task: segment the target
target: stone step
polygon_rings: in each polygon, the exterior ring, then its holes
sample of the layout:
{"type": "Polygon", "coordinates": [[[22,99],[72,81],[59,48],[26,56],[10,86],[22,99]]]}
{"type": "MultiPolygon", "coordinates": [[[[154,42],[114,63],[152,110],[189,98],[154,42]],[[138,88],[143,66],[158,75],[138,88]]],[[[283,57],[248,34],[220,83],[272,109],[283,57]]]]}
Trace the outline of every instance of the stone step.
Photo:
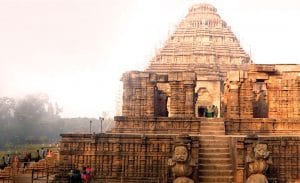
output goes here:
{"type": "Polygon", "coordinates": [[[204,121],[206,122],[201,122],[200,125],[203,126],[224,126],[224,122],[208,122],[204,121]]]}
{"type": "Polygon", "coordinates": [[[226,148],[230,146],[226,143],[217,143],[219,144],[213,143],[200,143],[200,148],[226,148]]]}
{"type": "Polygon", "coordinates": [[[205,130],[201,129],[200,132],[201,135],[225,135],[225,129],[224,131],[222,130],[215,131],[205,130]]]}
{"type": "Polygon", "coordinates": [[[199,163],[204,164],[216,164],[214,163],[220,164],[224,163],[225,164],[229,164],[231,163],[231,159],[229,157],[227,158],[215,158],[207,157],[209,158],[200,157],[199,159],[199,163]]]}
{"type": "Polygon", "coordinates": [[[198,138],[202,141],[228,141],[229,138],[228,137],[224,135],[225,136],[201,136],[198,138]]]}
{"type": "Polygon", "coordinates": [[[232,168],[232,164],[220,164],[214,163],[216,164],[199,164],[198,166],[201,171],[201,169],[208,170],[231,170],[232,168]]]}
{"type": "Polygon", "coordinates": [[[198,173],[199,171],[199,176],[233,176],[233,170],[199,170],[198,173]]]}
{"type": "MultiPolygon", "coordinates": [[[[219,181],[215,183],[235,183],[231,181],[230,182],[219,181]]],[[[201,181],[201,183],[212,183],[210,182],[204,181],[206,182],[201,181]]]]}
{"type": "Polygon", "coordinates": [[[222,144],[220,143],[225,144],[229,145],[228,144],[228,140],[226,139],[218,139],[220,140],[212,139],[200,139],[200,144],[222,144]]]}
{"type": "Polygon", "coordinates": [[[204,123],[207,122],[224,122],[224,118],[203,118],[202,122],[204,123]]]}
{"type": "Polygon", "coordinates": [[[208,130],[212,131],[217,130],[225,130],[225,127],[223,126],[202,126],[201,125],[200,130],[208,130]]]}
{"type": "Polygon", "coordinates": [[[199,176],[199,182],[204,183],[204,182],[207,183],[212,183],[210,182],[217,183],[233,183],[233,176],[199,176]]]}
{"type": "Polygon", "coordinates": [[[224,153],[219,153],[213,152],[215,153],[199,153],[199,157],[204,158],[229,158],[230,160],[230,154],[228,152],[224,153]]]}
{"type": "Polygon", "coordinates": [[[199,153],[228,153],[229,152],[229,148],[228,147],[224,148],[201,148],[200,146],[199,151],[199,153]]]}

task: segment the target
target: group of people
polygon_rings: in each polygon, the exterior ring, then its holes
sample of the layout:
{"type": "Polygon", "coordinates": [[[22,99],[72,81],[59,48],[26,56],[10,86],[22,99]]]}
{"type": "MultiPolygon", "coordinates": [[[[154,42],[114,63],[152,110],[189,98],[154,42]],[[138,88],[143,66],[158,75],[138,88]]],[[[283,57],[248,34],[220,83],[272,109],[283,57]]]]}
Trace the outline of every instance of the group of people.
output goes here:
{"type": "Polygon", "coordinates": [[[70,170],[69,175],[69,179],[70,177],[69,182],[72,183],[91,183],[93,178],[92,169],[90,166],[86,166],[88,167],[83,167],[82,172],[82,174],[79,169],[74,170],[70,170]]]}
{"type": "Polygon", "coordinates": [[[206,107],[205,108],[203,111],[203,117],[214,118],[218,117],[218,107],[215,105],[210,105],[206,107]]]}
{"type": "Polygon", "coordinates": [[[36,162],[47,157],[51,157],[53,153],[52,152],[52,151],[48,149],[47,150],[43,150],[45,149],[43,148],[36,150],[36,154],[35,152],[31,153],[32,152],[26,152],[15,154],[16,155],[7,154],[0,159],[0,169],[3,169],[8,166],[13,162],[24,162],[24,169],[27,165],[27,164],[31,162],[31,161],[35,161],[36,162]]]}
{"type": "Polygon", "coordinates": [[[38,149],[36,153],[37,154],[36,161],[38,161],[42,159],[45,159],[47,157],[51,157],[52,155],[52,151],[50,149],[46,149],[46,150],[43,148],[39,149],[38,149]]]}

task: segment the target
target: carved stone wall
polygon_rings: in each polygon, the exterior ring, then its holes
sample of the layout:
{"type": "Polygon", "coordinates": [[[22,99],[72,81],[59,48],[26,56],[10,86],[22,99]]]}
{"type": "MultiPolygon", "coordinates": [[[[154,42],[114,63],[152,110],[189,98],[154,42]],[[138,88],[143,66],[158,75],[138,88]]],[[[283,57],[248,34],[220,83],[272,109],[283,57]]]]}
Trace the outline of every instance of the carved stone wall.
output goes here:
{"type": "MultiPolygon", "coordinates": [[[[95,180],[108,183],[117,183],[124,182],[128,183],[133,182],[137,183],[140,182],[150,183],[155,182],[172,182],[172,177],[171,172],[168,168],[168,159],[172,156],[173,148],[173,140],[175,136],[167,135],[148,135],[102,134],[81,134],[62,134],[60,153],[60,166],[81,170],[85,166],[91,166],[95,176],[95,180]]],[[[191,155],[197,159],[198,155],[198,138],[193,138],[191,145],[191,155]]]]}
{"type": "Polygon", "coordinates": [[[170,117],[158,117],[160,118],[152,117],[154,118],[146,117],[144,118],[134,117],[116,116],[115,118],[116,126],[112,130],[113,133],[138,133],[145,134],[143,133],[166,134],[177,134],[182,133],[193,134],[198,135],[196,134],[201,134],[201,125],[211,121],[210,119],[202,118],[197,118],[193,117],[193,118],[170,117]]]}
{"type": "Polygon", "coordinates": [[[299,135],[300,133],[300,118],[281,118],[277,119],[265,118],[245,118],[243,119],[226,119],[225,124],[226,134],[232,135],[251,134],[255,133],[256,134],[266,134],[271,135],[280,134],[299,135]]]}
{"type": "Polygon", "coordinates": [[[242,183],[246,181],[247,173],[247,169],[246,156],[253,148],[255,144],[260,143],[267,144],[270,152],[270,156],[272,159],[272,164],[270,165],[266,175],[270,183],[271,182],[276,182],[281,183],[294,182],[300,178],[300,142],[300,137],[255,137],[243,138],[232,138],[232,147],[234,150],[233,154],[235,158],[235,175],[236,179],[235,182],[242,183]]]}
{"type": "Polygon", "coordinates": [[[300,77],[299,73],[295,72],[285,72],[278,76],[271,76],[267,83],[268,88],[269,100],[269,117],[272,118],[300,118],[300,77]]]}
{"type": "Polygon", "coordinates": [[[195,117],[195,86],[196,76],[194,72],[173,72],[166,75],[158,75],[153,73],[145,72],[132,71],[124,74],[122,80],[124,84],[123,88],[123,116],[146,117],[162,116],[179,117],[195,117]],[[169,85],[162,85],[167,84],[169,85]]]}
{"type": "Polygon", "coordinates": [[[195,87],[195,83],[196,77],[194,72],[173,72],[169,73],[169,80],[171,91],[170,102],[171,100],[170,107],[170,117],[194,117],[195,115],[195,92],[194,94],[195,87]]]}
{"type": "Polygon", "coordinates": [[[300,118],[300,67],[299,65],[292,67],[283,67],[279,69],[276,69],[276,65],[251,65],[248,71],[229,71],[227,75],[225,94],[225,105],[227,106],[226,113],[226,117],[231,119],[238,118],[270,118],[274,119],[283,118],[300,118]]]}
{"type": "Polygon", "coordinates": [[[156,75],[151,73],[134,71],[132,72],[128,72],[124,74],[123,75],[122,79],[123,83],[123,103],[122,114],[126,116],[154,116],[155,110],[155,103],[156,81],[156,75]]]}

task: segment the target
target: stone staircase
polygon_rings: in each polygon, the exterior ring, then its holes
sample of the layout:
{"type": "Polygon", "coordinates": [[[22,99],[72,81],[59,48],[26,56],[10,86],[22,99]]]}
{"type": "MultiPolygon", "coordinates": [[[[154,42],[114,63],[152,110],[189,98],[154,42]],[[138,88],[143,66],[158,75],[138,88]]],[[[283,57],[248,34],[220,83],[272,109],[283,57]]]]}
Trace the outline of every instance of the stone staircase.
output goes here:
{"type": "Polygon", "coordinates": [[[199,164],[198,168],[199,182],[204,183],[233,183],[233,168],[232,164],[230,151],[229,146],[229,138],[225,136],[224,121],[220,118],[211,118],[201,124],[201,135],[199,138],[200,142],[199,157],[199,164]]]}
{"type": "Polygon", "coordinates": [[[200,126],[201,135],[225,135],[225,130],[224,119],[222,118],[205,118],[205,120],[201,121],[200,126]]]}

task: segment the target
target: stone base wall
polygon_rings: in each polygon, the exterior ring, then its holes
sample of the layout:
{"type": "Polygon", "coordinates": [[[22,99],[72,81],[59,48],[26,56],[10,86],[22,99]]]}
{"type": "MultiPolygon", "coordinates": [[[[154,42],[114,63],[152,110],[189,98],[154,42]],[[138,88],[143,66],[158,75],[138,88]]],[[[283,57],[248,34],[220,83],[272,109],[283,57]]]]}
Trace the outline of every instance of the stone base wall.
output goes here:
{"type": "Polygon", "coordinates": [[[300,137],[271,137],[250,137],[246,138],[242,137],[233,137],[231,146],[233,150],[233,155],[235,158],[235,167],[234,165],[235,173],[235,183],[242,183],[246,181],[247,177],[247,168],[246,157],[248,153],[252,150],[255,144],[260,143],[267,144],[270,152],[272,163],[267,171],[266,175],[268,178],[269,182],[285,183],[296,182],[296,180],[300,179],[300,137]]]}
{"type": "Polygon", "coordinates": [[[226,119],[225,124],[226,134],[231,135],[240,135],[255,134],[268,134],[268,135],[272,134],[299,135],[300,135],[300,118],[283,118],[279,119],[263,118],[244,118],[239,119],[226,119]]]}
{"type": "MultiPolygon", "coordinates": [[[[92,166],[96,181],[111,183],[124,182],[128,183],[133,182],[137,183],[140,182],[150,183],[165,182],[172,182],[172,176],[168,167],[168,159],[172,157],[173,145],[173,139],[175,136],[167,135],[139,135],[117,134],[62,134],[60,154],[60,167],[67,167],[70,169],[77,169],[81,170],[85,166],[92,166]]],[[[198,153],[198,139],[196,138],[192,144],[191,150],[192,156],[197,159],[198,153]]]]}
{"type": "Polygon", "coordinates": [[[111,131],[114,133],[137,133],[144,134],[142,133],[159,134],[175,134],[186,133],[190,135],[197,135],[201,134],[201,125],[202,123],[214,121],[215,122],[223,122],[224,118],[202,118],[204,117],[198,118],[194,117],[188,118],[175,117],[171,118],[163,117],[135,117],[115,116],[115,128],[111,131]]]}

